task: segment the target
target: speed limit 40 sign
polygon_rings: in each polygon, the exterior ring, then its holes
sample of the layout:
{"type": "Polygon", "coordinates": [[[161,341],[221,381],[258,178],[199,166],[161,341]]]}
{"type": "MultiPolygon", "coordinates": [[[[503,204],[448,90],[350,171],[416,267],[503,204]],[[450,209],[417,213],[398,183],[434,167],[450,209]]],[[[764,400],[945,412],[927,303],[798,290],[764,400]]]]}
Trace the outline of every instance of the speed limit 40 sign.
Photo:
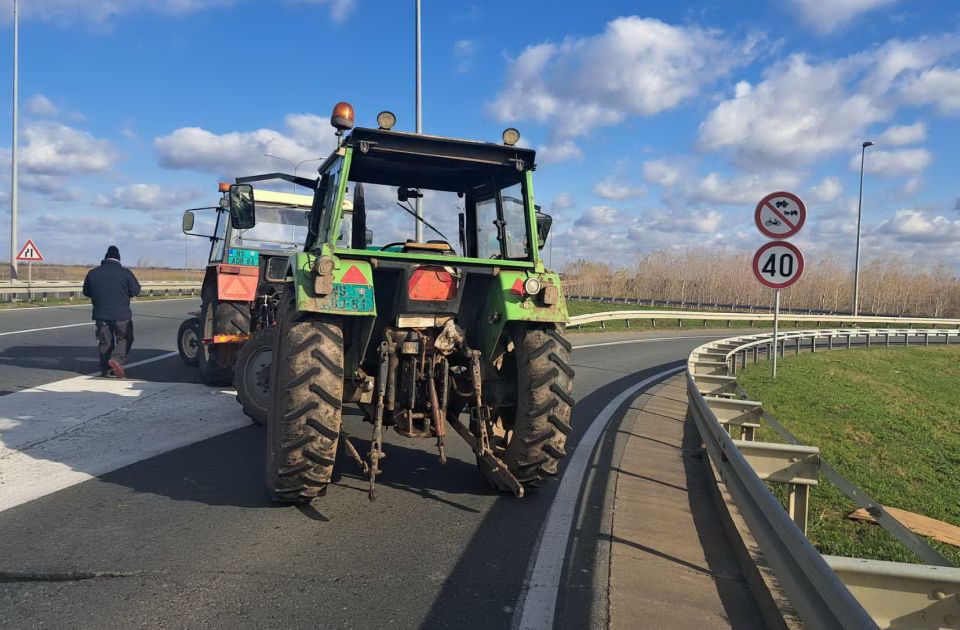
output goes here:
{"type": "Polygon", "coordinates": [[[758,249],[753,259],[753,272],[756,278],[763,284],[773,289],[784,289],[794,284],[801,276],[804,266],[804,260],[801,252],[794,244],[784,241],[774,241],[765,244],[758,249]]]}

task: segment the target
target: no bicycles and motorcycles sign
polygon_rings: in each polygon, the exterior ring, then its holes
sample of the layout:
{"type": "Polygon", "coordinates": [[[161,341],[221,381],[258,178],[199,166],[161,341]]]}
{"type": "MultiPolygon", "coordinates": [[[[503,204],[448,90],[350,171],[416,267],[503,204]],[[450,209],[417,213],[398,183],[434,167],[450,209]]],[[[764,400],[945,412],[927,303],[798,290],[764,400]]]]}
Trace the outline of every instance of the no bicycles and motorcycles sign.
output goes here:
{"type": "Polygon", "coordinates": [[[758,204],[755,211],[755,223],[760,232],[771,239],[786,239],[798,233],[806,220],[806,208],[803,202],[794,194],[787,192],[775,192],[763,198],[758,204]]]}

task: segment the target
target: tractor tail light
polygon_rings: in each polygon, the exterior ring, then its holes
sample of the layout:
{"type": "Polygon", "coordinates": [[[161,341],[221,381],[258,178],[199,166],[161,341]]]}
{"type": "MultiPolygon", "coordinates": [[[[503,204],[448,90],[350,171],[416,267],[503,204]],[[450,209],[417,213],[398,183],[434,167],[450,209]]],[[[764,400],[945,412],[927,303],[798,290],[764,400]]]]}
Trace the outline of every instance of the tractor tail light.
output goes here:
{"type": "Polygon", "coordinates": [[[416,269],[412,274],[408,282],[408,298],[415,301],[447,301],[453,299],[456,295],[458,286],[457,279],[443,267],[437,266],[424,266],[416,269]]]}

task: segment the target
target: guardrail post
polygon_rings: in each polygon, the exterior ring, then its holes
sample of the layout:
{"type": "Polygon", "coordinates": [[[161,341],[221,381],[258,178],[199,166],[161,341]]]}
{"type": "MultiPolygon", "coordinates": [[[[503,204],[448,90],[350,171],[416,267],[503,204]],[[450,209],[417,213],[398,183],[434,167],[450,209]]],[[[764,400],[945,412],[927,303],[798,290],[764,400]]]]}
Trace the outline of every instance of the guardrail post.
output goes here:
{"type": "Polygon", "coordinates": [[[852,334],[847,334],[846,337],[846,349],[851,349],[852,338],[852,334]]]}
{"type": "Polygon", "coordinates": [[[866,346],[868,349],[871,348],[871,344],[872,336],[869,332],[865,334],[866,340],[866,346]]]}
{"type": "Polygon", "coordinates": [[[817,338],[818,337],[812,337],[811,340],[811,353],[815,353],[816,352],[817,338]]]}
{"type": "Polygon", "coordinates": [[[834,348],[834,336],[831,334],[828,338],[828,350],[833,350],[834,348]]]}
{"type": "Polygon", "coordinates": [[[781,358],[785,357],[785,352],[786,340],[779,340],[778,343],[780,347],[779,348],[779,353],[781,358]]]}
{"type": "Polygon", "coordinates": [[[887,330],[884,335],[885,339],[885,347],[889,347],[890,345],[890,337],[889,330],[887,330]]]}
{"type": "Polygon", "coordinates": [[[757,365],[759,358],[759,347],[754,345],[753,350],[753,363],[757,365]]]}
{"type": "Polygon", "coordinates": [[[809,485],[797,484],[788,484],[788,511],[792,519],[806,536],[807,531],[809,504],[809,485]]]}
{"type": "Polygon", "coordinates": [[[929,333],[925,332],[924,335],[924,344],[925,346],[929,346],[929,333]]]}
{"type": "Polygon", "coordinates": [[[600,323],[602,331],[603,330],[605,330],[605,321],[601,321],[600,323]]]}
{"type": "Polygon", "coordinates": [[[631,328],[630,327],[630,321],[629,319],[625,319],[624,322],[627,329],[631,328]]]}
{"type": "Polygon", "coordinates": [[[795,345],[796,355],[799,355],[801,351],[801,338],[797,337],[795,345]]]}
{"type": "Polygon", "coordinates": [[[678,328],[682,328],[683,327],[681,319],[678,319],[678,328]]]}

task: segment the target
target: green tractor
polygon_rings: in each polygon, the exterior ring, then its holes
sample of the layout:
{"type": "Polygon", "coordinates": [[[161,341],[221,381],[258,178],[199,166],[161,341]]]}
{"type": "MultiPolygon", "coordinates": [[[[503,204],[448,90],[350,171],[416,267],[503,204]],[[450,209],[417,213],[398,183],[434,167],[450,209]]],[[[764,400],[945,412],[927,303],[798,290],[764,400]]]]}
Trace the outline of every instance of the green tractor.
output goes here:
{"type": "MultiPolygon", "coordinates": [[[[273,500],[301,504],[327,493],[340,443],[366,473],[372,501],[383,458],[382,431],[388,426],[404,437],[435,439],[441,464],[445,462],[445,436],[453,428],[473,449],[479,469],[493,487],[520,496],[556,473],[570,430],[574,371],[570,363],[571,344],[563,337],[567,311],[558,275],[545,269],[540,253],[553,220],[534,206],[532,179],[535,151],[515,146],[520,135],[513,129],[505,130],[502,145],[392,131],[395,117],[387,111],[378,116],[378,129],[353,127],[353,107],[338,102],[330,121],[337,130],[338,146],[323,163],[316,179],[280,176],[314,191],[304,251],[290,256],[277,314],[267,418],[266,482],[273,500]],[[373,427],[369,452],[364,459],[341,430],[341,411],[345,403],[356,404],[373,427]]],[[[230,189],[230,206],[239,228],[256,223],[256,203],[251,184],[259,178],[245,178],[230,189]]]]}

